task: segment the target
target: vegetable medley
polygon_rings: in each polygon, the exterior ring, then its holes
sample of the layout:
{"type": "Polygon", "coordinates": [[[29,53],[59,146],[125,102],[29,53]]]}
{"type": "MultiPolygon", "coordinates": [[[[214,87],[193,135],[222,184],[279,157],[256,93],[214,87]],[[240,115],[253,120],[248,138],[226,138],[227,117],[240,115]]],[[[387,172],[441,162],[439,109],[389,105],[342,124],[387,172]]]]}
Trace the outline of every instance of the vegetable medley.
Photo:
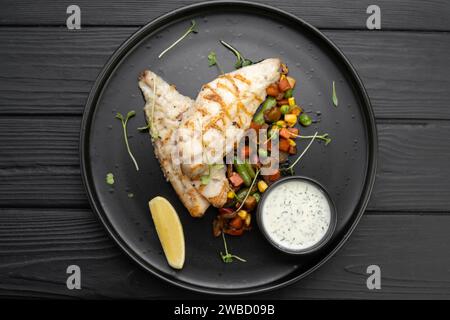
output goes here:
{"type": "MultiPolygon", "coordinates": [[[[266,141],[258,141],[259,148],[256,154],[257,159],[252,159],[251,164],[248,159],[251,153],[250,147],[247,142],[239,155],[235,149],[233,164],[227,164],[227,175],[231,188],[227,195],[227,201],[224,207],[218,209],[218,214],[213,221],[213,234],[217,237],[223,233],[238,236],[251,229],[252,223],[252,216],[262,195],[269,185],[281,178],[286,172],[285,168],[289,166],[289,156],[297,154],[296,138],[307,137],[299,135],[299,128],[294,126],[298,123],[305,127],[311,125],[312,119],[296,103],[293,93],[297,81],[288,75],[288,67],[283,64],[281,77],[278,82],[271,85],[266,89],[267,97],[254,117],[250,127],[257,132],[262,129],[266,129],[268,133],[266,141]],[[277,145],[278,149],[280,167],[275,170],[271,175],[259,175],[262,164],[260,160],[271,156],[271,148],[273,139],[280,139],[277,145]]],[[[329,142],[325,134],[323,140],[329,142]]]]}

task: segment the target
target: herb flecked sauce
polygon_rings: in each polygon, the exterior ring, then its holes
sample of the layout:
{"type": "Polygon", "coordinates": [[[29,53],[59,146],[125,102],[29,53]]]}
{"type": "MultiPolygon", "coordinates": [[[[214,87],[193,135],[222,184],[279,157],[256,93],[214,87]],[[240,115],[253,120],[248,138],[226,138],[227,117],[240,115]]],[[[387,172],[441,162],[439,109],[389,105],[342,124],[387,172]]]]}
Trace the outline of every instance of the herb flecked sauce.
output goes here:
{"type": "Polygon", "coordinates": [[[293,251],[306,249],[318,243],[325,235],[330,225],[331,215],[331,210],[329,202],[323,191],[315,185],[307,181],[295,180],[291,180],[281,184],[270,192],[264,202],[261,215],[263,226],[271,239],[282,248],[293,251]]]}

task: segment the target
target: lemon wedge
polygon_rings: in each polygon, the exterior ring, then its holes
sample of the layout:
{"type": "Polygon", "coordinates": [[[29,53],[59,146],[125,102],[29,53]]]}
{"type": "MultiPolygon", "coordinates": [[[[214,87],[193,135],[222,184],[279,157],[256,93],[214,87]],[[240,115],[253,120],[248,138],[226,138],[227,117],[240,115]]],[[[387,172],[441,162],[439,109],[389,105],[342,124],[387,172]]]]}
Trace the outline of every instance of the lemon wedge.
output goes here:
{"type": "Polygon", "coordinates": [[[182,269],[185,259],[185,243],[183,229],[178,214],[168,200],[162,197],[158,196],[149,201],[149,207],[154,224],[165,255],[169,266],[175,269],[182,269]]]}

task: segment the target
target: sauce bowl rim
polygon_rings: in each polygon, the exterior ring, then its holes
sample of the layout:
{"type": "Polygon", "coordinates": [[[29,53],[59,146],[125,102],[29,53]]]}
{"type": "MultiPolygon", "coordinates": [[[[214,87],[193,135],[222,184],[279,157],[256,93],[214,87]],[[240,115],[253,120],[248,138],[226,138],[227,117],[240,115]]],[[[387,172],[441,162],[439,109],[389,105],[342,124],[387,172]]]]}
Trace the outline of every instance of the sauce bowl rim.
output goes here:
{"type": "Polygon", "coordinates": [[[297,175],[284,177],[270,185],[267,190],[263,193],[260,201],[259,201],[256,214],[258,227],[261,232],[269,243],[274,247],[280,251],[292,255],[302,255],[311,254],[322,248],[325,244],[329,242],[335,230],[337,222],[337,211],[335,203],[327,190],[323,185],[313,178],[297,175]],[[295,250],[291,250],[281,246],[272,239],[266,229],[262,220],[263,207],[268,194],[270,193],[280,185],[291,180],[298,180],[305,181],[318,187],[324,194],[330,206],[330,223],[326,232],[318,242],[311,246],[303,249],[295,250]]]}

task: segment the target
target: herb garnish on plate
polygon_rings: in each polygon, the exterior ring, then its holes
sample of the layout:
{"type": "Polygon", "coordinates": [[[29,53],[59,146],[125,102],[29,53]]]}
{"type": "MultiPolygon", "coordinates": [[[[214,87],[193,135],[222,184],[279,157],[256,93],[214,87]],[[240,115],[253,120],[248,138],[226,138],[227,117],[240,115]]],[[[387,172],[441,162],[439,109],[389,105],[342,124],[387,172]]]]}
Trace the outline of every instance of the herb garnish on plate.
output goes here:
{"type": "Polygon", "coordinates": [[[133,155],[130,148],[128,140],[127,130],[127,126],[128,120],[136,115],[136,111],[132,110],[127,113],[125,119],[121,113],[117,113],[115,117],[116,118],[120,120],[122,124],[124,138],[127,150],[135,166],[137,172],[138,170],[139,172],[139,167],[136,160],[133,155]]]}
{"type": "Polygon", "coordinates": [[[230,253],[229,254],[227,244],[226,242],[224,233],[222,232],[223,243],[224,243],[225,254],[224,255],[221,251],[220,254],[221,258],[224,263],[232,263],[234,258],[242,262],[246,262],[246,260],[240,257],[230,253]]]}
{"type": "Polygon", "coordinates": [[[333,81],[332,86],[332,100],[335,107],[339,106],[338,105],[338,98],[336,92],[335,81],[333,81]]]}
{"type": "Polygon", "coordinates": [[[220,65],[219,64],[217,60],[216,52],[212,51],[208,54],[207,59],[208,57],[208,65],[209,67],[213,66],[217,66],[221,74],[224,74],[224,72],[220,65]]]}
{"type": "Polygon", "coordinates": [[[245,58],[238,50],[226,42],[222,40],[220,40],[220,43],[226,47],[228,49],[233,52],[234,55],[236,56],[237,60],[235,64],[235,68],[237,69],[253,64],[253,62],[249,59],[245,58]]]}
{"type": "Polygon", "coordinates": [[[160,58],[166,53],[174,47],[191,33],[196,33],[198,32],[197,25],[195,21],[196,20],[191,20],[191,25],[183,35],[179,38],[171,45],[166,49],[159,54],[158,58],[160,58]]]}

